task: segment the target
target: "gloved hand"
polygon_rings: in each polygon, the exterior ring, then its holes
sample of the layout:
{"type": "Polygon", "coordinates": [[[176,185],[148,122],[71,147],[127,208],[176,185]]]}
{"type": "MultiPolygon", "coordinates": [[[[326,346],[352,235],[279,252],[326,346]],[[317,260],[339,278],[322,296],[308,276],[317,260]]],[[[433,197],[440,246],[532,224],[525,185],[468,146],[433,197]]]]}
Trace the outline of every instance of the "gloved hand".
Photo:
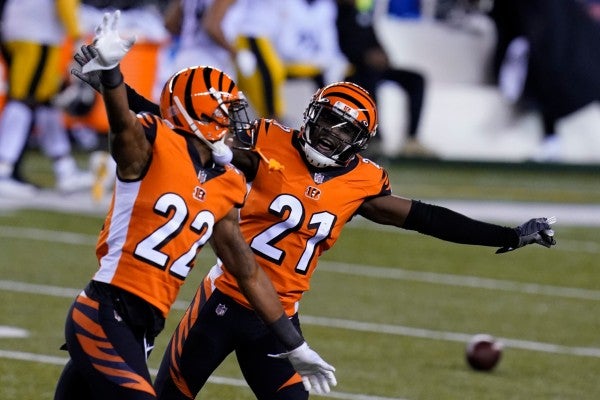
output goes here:
{"type": "Polygon", "coordinates": [[[250,50],[244,49],[237,52],[235,58],[235,62],[240,72],[244,77],[248,77],[254,74],[257,65],[257,61],[255,56],[250,50]]]}
{"type": "Polygon", "coordinates": [[[101,89],[100,71],[98,70],[85,73],[82,72],[83,66],[93,59],[98,56],[97,50],[91,45],[84,45],[79,49],[81,50],[74,55],[75,64],[74,62],[71,69],[71,74],[87,84],[96,91],[100,93],[101,89]]]}
{"type": "Polygon", "coordinates": [[[117,30],[117,26],[121,11],[117,10],[113,13],[105,13],[101,24],[96,29],[96,35],[92,44],[96,48],[98,55],[82,66],[82,73],[86,74],[91,71],[102,70],[109,70],[115,68],[131,48],[135,42],[135,37],[125,39],[121,38],[117,30]]]}
{"type": "Polygon", "coordinates": [[[317,394],[325,394],[330,392],[330,386],[336,386],[337,382],[334,374],[335,368],[324,361],[316,352],[309,348],[307,343],[303,342],[300,346],[289,352],[277,354],[269,354],[270,357],[279,358],[287,358],[291,363],[294,368],[301,376],[304,387],[307,391],[312,391],[317,394]]]}
{"type": "Polygon", "coordinates": [[[536,243],[544,246],[548,248],[556,244],[556,240],[554,238],[554,232],[551,228],[550,225],[556,222],[556,217],[551,217],[549,218],[534,218],[515,228],[515,230],[519,238],[519,242],[516,248],[510,247],[503,247],[497,250],[495,254],[511,251],[529,244],[536,243]]]}

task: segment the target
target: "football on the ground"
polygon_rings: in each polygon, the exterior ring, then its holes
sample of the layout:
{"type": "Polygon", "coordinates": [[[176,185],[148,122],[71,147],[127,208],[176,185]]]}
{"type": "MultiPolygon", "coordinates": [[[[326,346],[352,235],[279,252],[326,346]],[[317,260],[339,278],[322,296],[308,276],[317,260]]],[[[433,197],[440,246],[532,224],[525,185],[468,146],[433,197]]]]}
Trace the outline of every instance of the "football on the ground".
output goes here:
{"type": "Polygon", "coordinates": [[[496,367],[502,356],[502,343],[497,340],[492,336],[487,334],[475,334],[469,341],[466,348],[466,360],[470,367],[479,371],[490,371],[496,367]]]}

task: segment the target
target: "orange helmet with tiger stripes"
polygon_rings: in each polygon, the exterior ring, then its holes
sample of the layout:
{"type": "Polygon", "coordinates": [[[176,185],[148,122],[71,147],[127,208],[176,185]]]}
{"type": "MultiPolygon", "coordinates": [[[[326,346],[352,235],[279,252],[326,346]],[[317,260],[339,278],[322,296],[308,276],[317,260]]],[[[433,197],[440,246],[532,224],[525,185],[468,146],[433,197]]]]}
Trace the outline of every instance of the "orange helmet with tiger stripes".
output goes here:
{"type": "Polygon", "coordinates": [[[215,68],[207,66],[196,66],[181,70],[173,75],[166,83],[162,91],[160,99],[160,108],[161,116],[175,127],[193,133],[200,133],[208,140],[212,142],[222,139],[228,131],[236,134],[240,133],[239,130],[249,130],[250,126],[247,109],[248,104],[243,94],[232,79],[225,73],[215,68]]]}
{"type": "Polygon", "coordinates": [[[300,139],[307,161],[312,165],[319,168],[334,166],[345,166],[360,151],[366,148],[370,139],[375,136],[378,123],[377,111],[374,100],[367,90],[351,82],[336,82],[316,91],[304,113],[304,125],[300,132],[300,139]]]}

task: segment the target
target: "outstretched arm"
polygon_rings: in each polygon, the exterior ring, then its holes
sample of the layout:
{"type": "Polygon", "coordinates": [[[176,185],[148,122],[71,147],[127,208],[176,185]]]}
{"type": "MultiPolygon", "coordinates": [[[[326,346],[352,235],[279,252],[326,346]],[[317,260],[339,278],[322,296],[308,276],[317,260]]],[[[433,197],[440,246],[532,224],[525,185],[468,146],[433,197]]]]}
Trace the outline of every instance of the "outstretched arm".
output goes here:
{"type": "Polygon", "coordinates": [[[555,221],[544,218],[538,218],[530,220],[516,228],[507,227],[476,220],[446,208],[396,196],[390,195],[375,198],[365,201],[359,210],[359,214],[377,223],[396,226],[410,230],[414,230],[447,241],[465,244],[500,247],[499,252],[513,250],[534,243],[549,247],[555,244],[554,233],[549,225],[555,221]]]}
{"type": "Polygon", "coordinates": [[[306,390],[312,390],[317,393],[326,393],[330,391],[330,387],[337,384],[334,373],[335,368],[324,361],[316,352],[311,349],[300,334],[295,328],[285,313],[278,296],[268,276],[256,262],[254,254],[244,240],[239,227],[237,209],[232,209],[227,216],[216,223],[213,230],[210,243],[218,257],[227,265],[229,270],[235,277],[242,292],[252,305],[259,316],[289,351],[278,355],[272,355],[279,358],[287,358],[302,378],[306,390]]]}

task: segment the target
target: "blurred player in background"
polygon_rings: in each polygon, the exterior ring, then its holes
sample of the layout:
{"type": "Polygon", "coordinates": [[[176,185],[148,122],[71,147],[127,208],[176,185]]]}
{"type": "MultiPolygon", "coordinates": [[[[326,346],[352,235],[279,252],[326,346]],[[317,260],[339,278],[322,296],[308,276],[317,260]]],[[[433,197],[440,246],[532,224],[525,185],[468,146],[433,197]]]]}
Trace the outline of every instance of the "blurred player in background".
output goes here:
{"type": "Polygon", "coordinates": [[[407,102],[406,110],[394,110],[407,116],[406,128],[404,132],[393,126],[388,127],[380,133],[381,146],[379,152],[383,158],[392,159],[401,155],[408,156],[435,157],[434,153],[420,142],[418,138],[418,131],[421,119],[425,92],[425,77],[419,71],[392,67],[388,54],[378,38],[375,28],[376,19],[375,10],[376,0],[336,0],[338,5],[337,26],[340,47],[343,53],[353,65],[353,72],[348,79],[364,87],[378,99],[382,88],[394,90],[398,88],[406,94],[407,102]]]}
{"type": "Polygon", "coordinates": [[[232,38],[235,51],[235,62],[237,70],[237,82],[247,97],[256,115],[280,118],[284,112],[283,86],[286,78],[285,66],[277,51],[275,42],[281,29],[286,28],[282,25],[285,2],[280,0],[224,0],[229,6],[225,23],[216,19],[212,21],[210,30],[215,31],[222,28],[232,38]]]}
{"type": "Polygon", "coordinates": [[[36,187],[23,181],[17,165],[26,148],[30,132],[35,128],[43,154],[52,159],[57,190],[71,192],[91,187],[93,180],[92,173],[79,170],[71,152],[71,143],[63,120],[62,111],[53,105],[52,101],[61,88],[63,74],[61,60],[62,47],[67,37],[75,42],[81,38],[81,31],[77,20],[78,0],[7,0],[2,2],[3,6],[1,29],[2,51],[8,68],[8,87],[7,100],[0,118],[0,195],[23,197],[36,195],[36,187]]]}
{"type": "Polygon", "coordinates": [[[318,87],[344,80],[349,72],[350,66],[348,61],[339,48],[338,35],[336,26],[337,6],[335,0],[287,0],[283,2],[283,17],[282,24],[285,28],[278,33],[276,43],[277,52],[285,64],[286,79],[300,79],[313,78],[318,87]]]}
{"type": "Polygon", "coordinates": [[[235,61],[236,51],[226,31],[223,27],[229,7],[236,0],[171,0],[165,12],[165,25],[174,39],[172,43],[164,49],[161,62],[158,82],[159,86],[173,73],[189,66],[199,64],[212,66],[221,70],[234,78],[236,77],[235,61]]]}
{"type": "Polygon", "coordinates": [[[268,277],[255,261],[252,253],[240,234],[237,209],[244,203],[247,189],[244,176],[229,163],[233,154],[224,141],[236,129],[248,129],[246,103],[234,82],[224,73],[210,67],[194,67],[177,72],[166,84],[161,97],[161,108],[164,119],[148,113],[136,115],[130,111],[119,63],[133,44],[133,39],[121,39],[116,30],[119,11],[106,15],[94,41],[95,46],[83,47],[82,72],[97,72],[110,125],[111,153],[117,163],[117,181],[111,204],[96,247],[99,269],[69,310],[66,325],[66,346],[71,357],[64,369],[56,389],[55,400],[82,399],[152,400],[156,398],[146,361],[182,284],[194,265],[195,257],[209,239],[216,254],[226,262],[245,295],[256,309],[256,316],[285,351],[285,356],[305,379],[318,383],[324,380],[335,384],[334,368],[326,363],[310,348],[288,319],[268,277]]]}

